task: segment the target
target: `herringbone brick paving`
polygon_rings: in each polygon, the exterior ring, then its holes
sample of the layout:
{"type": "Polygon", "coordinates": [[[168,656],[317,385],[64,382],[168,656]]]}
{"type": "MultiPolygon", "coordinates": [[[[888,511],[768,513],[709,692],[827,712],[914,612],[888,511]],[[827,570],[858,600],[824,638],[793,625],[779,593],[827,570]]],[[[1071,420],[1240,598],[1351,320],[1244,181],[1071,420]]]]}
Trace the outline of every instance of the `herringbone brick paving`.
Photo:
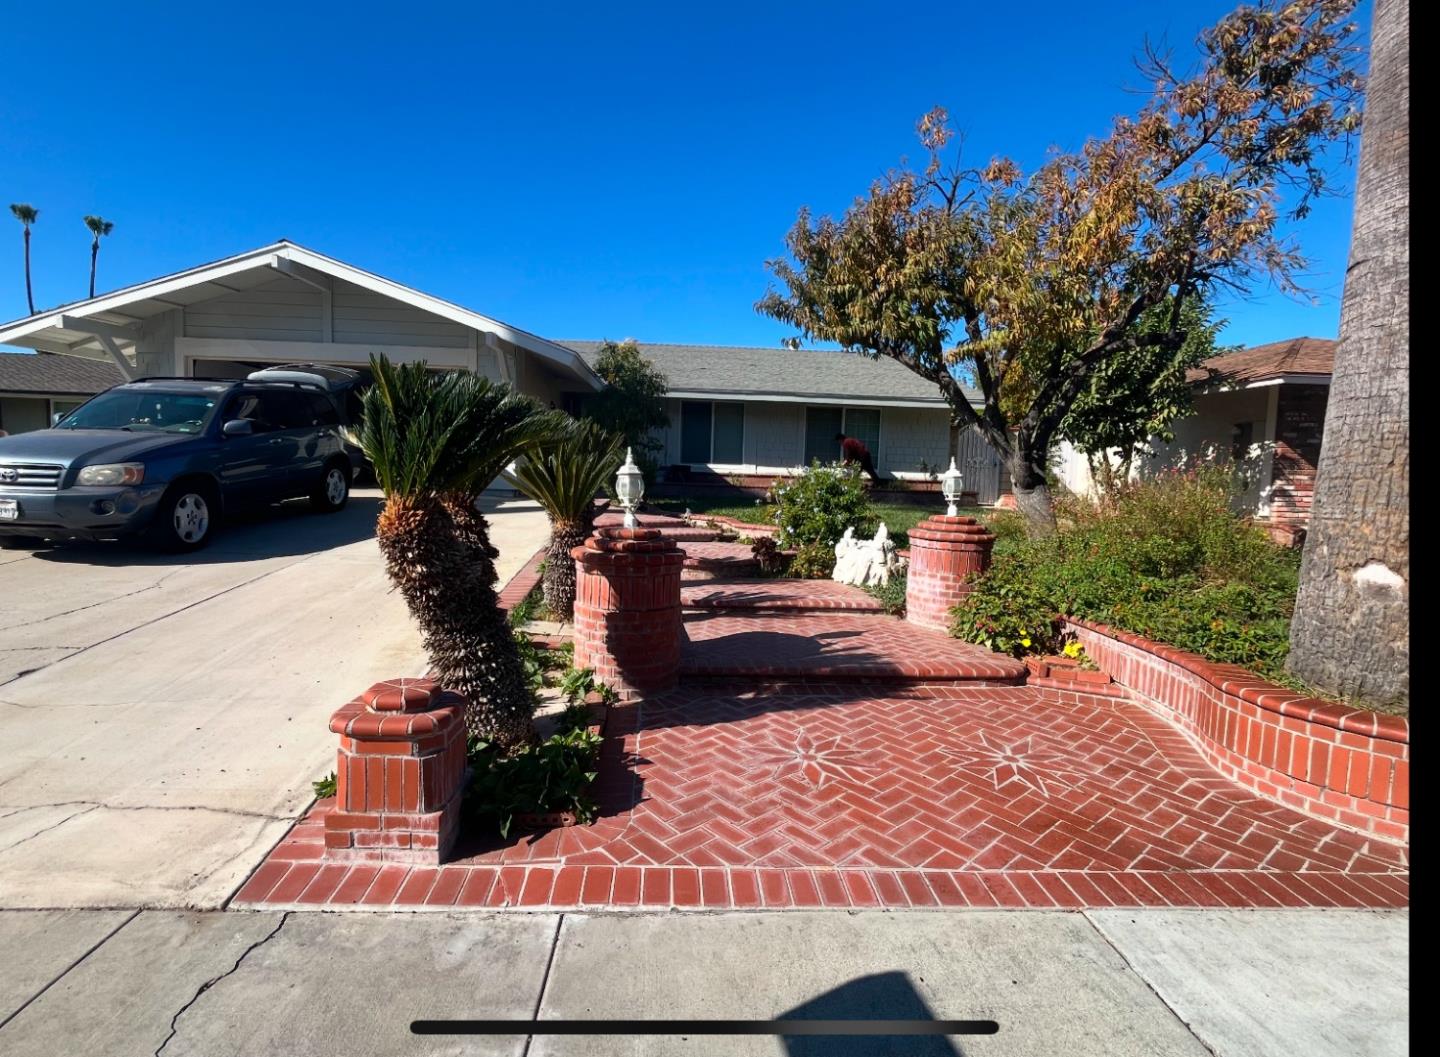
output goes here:
{"type": "Polygon", "coordinates": [[[969,682],[1018,683],[1024,678],[1025,666],[1015,659],[952,638],[945,634],[877,614],[838,612],[802,612],[751,608],[703,612],[691,611],[684,615],[681,675],[798,679],[964,680],[969,682]]]}
{"type": "Polygon", "coordinates": [[[600,782],[602,817],[597,824],[462,848],[459,860],[441,867],[322,863],[323,801],[289,835],[236,896],[240,905],[607,907],[758,907],[1403,906],[1409,900],[1406,849],[1334,827],[1254,796],[1216,773],[1171,724],[1127,700],[1027,687],[813,685],[761,687],[750,681],[736,686],[689,687],[611,712],[600,782]]]}

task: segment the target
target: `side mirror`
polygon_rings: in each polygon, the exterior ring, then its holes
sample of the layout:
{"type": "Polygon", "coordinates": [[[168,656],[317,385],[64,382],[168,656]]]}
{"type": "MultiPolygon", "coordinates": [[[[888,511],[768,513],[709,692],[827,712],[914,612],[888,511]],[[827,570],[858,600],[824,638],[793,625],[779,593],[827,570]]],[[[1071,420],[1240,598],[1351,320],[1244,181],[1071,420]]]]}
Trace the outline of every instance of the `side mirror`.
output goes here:
{"type": "Polygon", "coordinates": [[[248,436],[253,435],[253,423],[249,420],[238,419],[225,422],[222,428],[222,436],[228,438],[248,436]]]}
{"type": "Polygon", "coordinates": [[[51,425],[55,426],[65,417],[65,413],[56,411],[51,415],[51,425]]]}

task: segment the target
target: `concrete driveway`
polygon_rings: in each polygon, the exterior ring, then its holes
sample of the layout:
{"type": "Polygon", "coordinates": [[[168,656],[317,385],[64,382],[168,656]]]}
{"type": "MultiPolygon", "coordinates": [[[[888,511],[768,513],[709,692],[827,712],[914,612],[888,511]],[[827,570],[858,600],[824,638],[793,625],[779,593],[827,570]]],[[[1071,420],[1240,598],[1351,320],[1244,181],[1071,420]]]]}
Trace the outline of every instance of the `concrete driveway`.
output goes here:
{"type": "MultiPolygon", "coordinates": [[[[373,536],[379,492],[358,490],[346,510],[331,517],[313,516],[302,502],[245,518],[195,556],[164,556],[123,544],[70,544],[38,552],[0,551],[0,907],[215,907],[221,905],[313,798],[309,783],[332,770],[336,743],[326,727],[330,711],[379,678],[420,673],[426,665],[418,634],[399,595],[391,591],[373,536]]],[[[488,503],[504,582],[545,540],[546,518],[532,503],[488,503]]]]}

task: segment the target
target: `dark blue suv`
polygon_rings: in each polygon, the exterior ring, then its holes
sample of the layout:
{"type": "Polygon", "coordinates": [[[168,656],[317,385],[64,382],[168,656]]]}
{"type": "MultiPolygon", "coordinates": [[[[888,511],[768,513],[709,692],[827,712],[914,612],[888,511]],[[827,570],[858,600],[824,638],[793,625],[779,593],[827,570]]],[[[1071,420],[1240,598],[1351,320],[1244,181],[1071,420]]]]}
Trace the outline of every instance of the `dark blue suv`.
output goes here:
{"type": "Polygon", "coordinates": [[[347,503],[354,468],[343,442],[337,405],[323,387],[294,383],[152,377],[120,385],[99,394],[48,429],[0,439],[0,547],[22,546],[47,538],[79,537],[101,540],[143,533],[167,549],[192,550],[207,544],[227,509],[307,496],[318,511],[337,512],[347,503]]]}

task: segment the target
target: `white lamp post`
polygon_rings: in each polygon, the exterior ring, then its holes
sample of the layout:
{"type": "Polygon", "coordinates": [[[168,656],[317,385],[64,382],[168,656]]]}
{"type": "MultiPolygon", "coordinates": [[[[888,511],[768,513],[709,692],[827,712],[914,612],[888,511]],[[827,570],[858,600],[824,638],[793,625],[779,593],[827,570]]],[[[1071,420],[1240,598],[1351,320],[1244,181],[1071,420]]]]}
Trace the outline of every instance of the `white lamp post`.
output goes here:
{"type": "Polygon", "coordinates": [[[633,461],[631,449],[627,447],[627,457],[625,463],[619,469],[616,480],[616,494],[625,512],[623,524],[627,528],[635,528],[638,524],[634,513],[643,498],[644,486],[643,473],[633,461]]]}
{"type": "Polygon", "coordinates": [[[941,477],[941,486],[942,494],[947,502],[947,516],[957,516],[958,512],[957,504],[962,494],[963,482],[963,476],[956,466],[954,456],[952,455],[949,468],[941,477]]]}

